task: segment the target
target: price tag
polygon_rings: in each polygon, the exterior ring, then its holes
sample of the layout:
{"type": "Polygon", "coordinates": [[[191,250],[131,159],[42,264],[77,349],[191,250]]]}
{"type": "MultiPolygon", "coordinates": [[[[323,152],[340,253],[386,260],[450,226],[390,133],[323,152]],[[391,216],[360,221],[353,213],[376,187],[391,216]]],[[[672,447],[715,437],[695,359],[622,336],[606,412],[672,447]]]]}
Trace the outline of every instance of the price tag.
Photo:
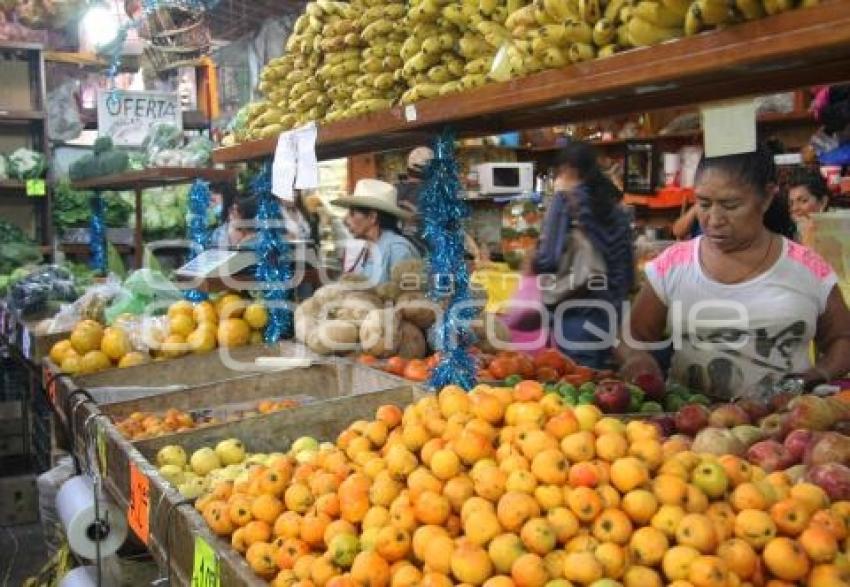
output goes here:
{"type": "Polygon", "coordinates": [[[43,381],[45,386],[45,390],[49,403],[53,406],[55,406],[57,402],[57,382],[48,366],[43,366],[43,381]]]}
{"type": "Polygon", "coordinates": [[[99,424],[97,428],[96,441],[96,446],[101,476],[103,477],[107,477],[107,452],[106,435],[103,426],[99,424]]]}
{"type": "Polygon", "coordinates": [[[22,333],[22,340],[21,345],[23,354],[26,359],[32,359],[32,336],[28,328],[24,327],[22,333]]]}
{"type": "Polygon", "coordinates": [[[26,181],[26,195],[29,197],[44,197],[46,194],[46,183],[44,179],[30,179],[26,181]]]}
{"type": "Polygon", "coordinates": [[[417,120],[417,111],[415,105],[410,104],[405,107],[404,114],[406,122],[413,122],[417,120]]]}
{"type": "Polygon", "coordinates": [[[220,572],[219,561],[214,550],[200,537],[196,537],[195,542],[194,557],[192,579],[192,587],[220,587],[220,572]]]}
{"type": "Polygon", "coordinates": [[[127,516],[129,525],[144,544],[148,544],[149,538],[150,490],[149,479],[139,471],[135,463],[131,461],[129,466],[130,476],[130,489],[129,502],[127,516]]]}

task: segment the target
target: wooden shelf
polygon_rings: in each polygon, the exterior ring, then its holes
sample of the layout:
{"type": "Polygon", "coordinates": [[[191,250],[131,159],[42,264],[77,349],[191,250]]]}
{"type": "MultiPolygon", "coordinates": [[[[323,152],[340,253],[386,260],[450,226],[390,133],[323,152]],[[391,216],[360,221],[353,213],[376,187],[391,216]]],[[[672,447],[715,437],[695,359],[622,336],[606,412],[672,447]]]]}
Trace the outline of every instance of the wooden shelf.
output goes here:
{"type": "Polygon", "coordinates": [[[72,52],[46,51],[44,54],[45,61],[50,62],[77,65],[81,67],[86,67],[105,68],[109,66],[107,61],[92,53],[72,52]]]}
{"type": "Polygon", "coordinates": [[[0,122],[20,122],[39,121],[44,120],[46,116],[43,111],[13,110],[7,110],[0,107],[0,122]]]}
{"type": "Polygon", "coordinates": [[[84,190],[112,190],[116,191],[145,189],[159,186],[192,183],[196,178],[211,182],[224,181],[234,181],[237,173],[233,170],[205,168],[166,168],[152,168],[138,171],[134,171],[83,180],[72,183],[73,189],[84,190]]]}
{"type": "MultiPolygon", "coordinates": [[[[319,126],[316,154],[322,159],[414,146],[429,142],[436,132],[449,125],[461,136],[475,136],[658,109],[746,95],[762,94],[846,80],[850,71],[850,0],[830,0],[818,6],[802,9],[650,47],[631,50],[609,57],[544,72],[503,83],[491,84],[466,92],[422,101],[414,104],[415,116],[405,116],[406,108],[401,106],[362,117],[319,126]]],[[[275,151],[276,137],[215,150],[214,162],[229,163],[270,156],[275,151]]]]}
{"type": "MultiPolygon", "coordinates": [[[[86,255],[90,254],[90,245],[86,243],[60,243],[59,248],[61,250],[67,254],[76,255],[86,255]]],[[[135,248],[133,245],[123,244],[111,243],[120,254],[130,254],[134,252],[135,248]]]]}
{"type": "Polygon", "coordinates": [[[0,180],[0,193],[7,195],[25,195],[25,191],[26,187],[24,182],[16,180],[0,180]]]}

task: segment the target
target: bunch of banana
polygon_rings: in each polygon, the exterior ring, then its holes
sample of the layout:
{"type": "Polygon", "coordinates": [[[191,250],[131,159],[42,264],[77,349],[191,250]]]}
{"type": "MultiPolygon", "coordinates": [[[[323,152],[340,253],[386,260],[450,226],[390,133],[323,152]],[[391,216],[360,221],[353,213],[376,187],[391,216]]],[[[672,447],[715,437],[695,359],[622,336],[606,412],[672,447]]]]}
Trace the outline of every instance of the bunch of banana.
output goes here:
{"type": "Polygon", "coordinates": [[[363,9],[359,21],[362,32],[361,37],[364,48],[356,79],[347,89],[351,102],[350,107],[337,116],[356,116],[386,109],[396,103],[405,87],[401,72],[405,61],[400,56],[403,43],[408,37],[406,15],[407,9],[402,2],[392,1],[375,6],[362,5],[363,9]]]}

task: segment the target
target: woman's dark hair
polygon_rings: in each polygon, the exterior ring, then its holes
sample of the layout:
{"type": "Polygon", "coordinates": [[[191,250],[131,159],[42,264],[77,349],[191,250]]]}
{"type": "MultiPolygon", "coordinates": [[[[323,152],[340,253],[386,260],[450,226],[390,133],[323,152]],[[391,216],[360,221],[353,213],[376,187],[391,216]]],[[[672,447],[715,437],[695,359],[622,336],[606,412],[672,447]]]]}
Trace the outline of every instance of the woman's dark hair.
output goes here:
{"type": "Polygon", "coordinates": [[[238,193],[234,185],[229,182],[212,182],[209,187],[211,193],[220,193],[222,196],[222,214],[221,222],[226,222],[227,220],[228,211],[235,202],[238,197],[238,193]]]}
{"type": "Polygon", "coordinates": [[[830,197],[830,190],[825,180],[819,171],[814,169],[802,167],[795,170],[791,176],[788,185],[789,189],[797,187],[805,187],[809,193],[821,202],[826,201],[828,202],[830,197]]]}
{"type": "MultiPolygon", "coordinates": [[[[707,158],[702,158],[697,171],[697,178],[708,169],[721,171],[754,189],[760,198],[766,198],[772,195],[776,187],[776,169],[774,161],[774,153],[764,145],[759,145],[755,152],[707,158]]],[[[786,198],[777,193],[764,215],[763,220],[765,227],[774,232],[788,238],[793,238],[796,231],[796,227],[790,215],[789,205],[786,198]]]]}
{"type": "Polygon", "coordinates": [[[382,231],[391,231],[396,233],[400,233],[399,224],[399,219],[391,214],[376,209],[356,206],[353,206],[351,209],[364,215],[367,215],[373,212],[375,212],[377,216],[377,222],[382,231]]]}
{"type": "Polygon", "coordinates": [[[257,214],[257,208],[258,206],[256,196],[241,195],[233,202],[242,220],[251,220],[255,218],[257,214]]]}
{"type": "Polygon", "coordinates": [[[622,197],[622,193],[600,167],[598,163],[598,154],[595,148],[586,142],[575,141],[570,143],[559,152],[554,163],[558,167],[566,166],[576,170],[581,180],[588,190],[590,196],[589,203],[593,215],[601,220],[607,218],[613,208],[622,197]]]}

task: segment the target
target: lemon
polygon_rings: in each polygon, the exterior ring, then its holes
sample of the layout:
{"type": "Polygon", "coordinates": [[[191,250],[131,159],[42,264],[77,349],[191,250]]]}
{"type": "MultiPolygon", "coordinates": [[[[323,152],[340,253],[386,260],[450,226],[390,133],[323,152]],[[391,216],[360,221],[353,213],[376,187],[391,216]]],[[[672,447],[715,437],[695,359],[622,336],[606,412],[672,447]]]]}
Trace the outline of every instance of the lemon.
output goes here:
{"type": "Polygon", "coordinates": [[[173,318],[178,315],[185,315],[191,318],[193,317],[194,309],[191,303],[185,300],[181,300],[176,302],[169,307],[167,314],[169,318],[173,318]]]}
{"type": "Polygon", "coordinates": [[[129,337],[123,329],[112,327],[105,330],[101,341],[101,350],[112,360],[117,361],[132,351],[132,348],[129,337]]]}
{"type": "Polygon", "coordinates": [[[233,318],[239,318],[241,317],[246,306],[246,302],[239,296],[235,294],[226,294],[219,299],[217,303],[218,311],[220,319],[233,318]]]}
{"type": "Polygon", "coordinates": [[[125,354],[118,363],[118,368],[124,368],[142,365],[148,362],[148,357],[144,353],[135,351],[125,354]]]}
{"type": "Polygon", "coordinates": [[[180,313],[173,316],[169,317],[169,333],[179,335],[185,338],[195,329],[195,322],[191,315],[188,315],[184,313],[180,313]]]}
{"type": "Polygon", "coordinates": [[[250,341],[251,330],[247,323],[243,320],[238,318],[228,318],[221,321],[218,328],[217,335],[218,345],[225,347],[233,347],[246,345],[250,341]]]}
{"type": "Polygon", "coordinates": [[[163,357],[168,358],[176,358],[184,355],[189,351],[189,347],[184,336],[177,334],[171,334],[165,338],[161,345],[160,350],[163,357]]]}
{"type": "Polygon", "coordinates": [[[49,355],[51,361],[57,365],[61,365],[68,352],[73,352],[76,354],[69,339],[64,339],[59,341],[52,346],[49,355]]]}
{"type": "Polygon", "coordinates": [[[192,351],[196,353],[207,352],[216,348],[216,330],[203,326],[210,323],[203,323],[187,337],[187,342],[192,351]]]}
{"type": "Polygon", "coordinates": [[[87,374],[95,373],[112,367],[112,364],[108,356],[103,352],[99,350],[92,350],[85,354],[80,361],[80,373],[87,374]]]}
{"type": "Polygon", "coordinates": [[[210,301],[203,301],[195,306],[193,317],[196,323],[211,322],[216,323],[218,320],[218,315],[215,307],[210,301]]]}
{"type": "Polygon", "coordinates": [[[259,303],[252,303],[246,308],[245,308],[243,317],[250,327],[257,330],[265,327],[268,321],[268,314],[265,306],[259,303]]]}
{"type": "Polygon", "coordinates": [[[98,323],[92,320],[84,320],[76,325],[73,330],[70,337],[70,343],[77,352],[82,355],[90,351],[95,350],[100,348],[101,341],[103,334],[103,327],[98,323]]]}

